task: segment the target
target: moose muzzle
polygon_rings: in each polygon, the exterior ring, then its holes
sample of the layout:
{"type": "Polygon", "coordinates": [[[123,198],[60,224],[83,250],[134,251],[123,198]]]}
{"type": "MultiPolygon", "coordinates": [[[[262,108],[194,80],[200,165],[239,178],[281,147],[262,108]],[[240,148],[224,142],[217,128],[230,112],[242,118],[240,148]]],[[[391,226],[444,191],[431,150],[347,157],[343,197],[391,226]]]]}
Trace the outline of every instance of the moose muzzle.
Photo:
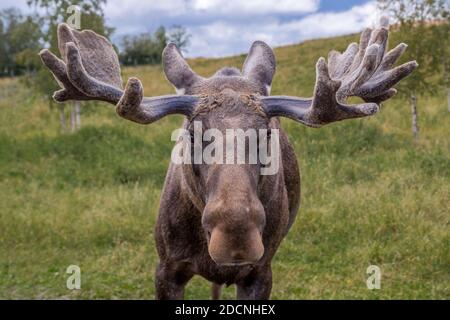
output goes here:
{"type": "Polygon", "coordinates": [[[264,247],[260,231],[255,227],[250,228],[247,230],[227,230],[224,228],[217,227],[212,230],[209,243],[208,250],[211,257],[218,265],[225,266],[236,266],[256,263],[260,260],[264,253],[264,247]]]}

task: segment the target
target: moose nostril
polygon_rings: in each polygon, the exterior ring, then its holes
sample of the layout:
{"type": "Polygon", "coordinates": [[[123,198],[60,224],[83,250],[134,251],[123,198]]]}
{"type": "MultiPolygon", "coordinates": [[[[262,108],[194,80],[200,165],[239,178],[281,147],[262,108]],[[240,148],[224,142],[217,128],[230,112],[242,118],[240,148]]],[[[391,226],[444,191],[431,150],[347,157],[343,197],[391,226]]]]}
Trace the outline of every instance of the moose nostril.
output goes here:
{"type": "Polygon", "coordinates": [[[244,259],[244,255],[242,251],[233,251],[232,250],[231,255],[232,260],[233,260],[237,261],[242,260],[244,259]]]}

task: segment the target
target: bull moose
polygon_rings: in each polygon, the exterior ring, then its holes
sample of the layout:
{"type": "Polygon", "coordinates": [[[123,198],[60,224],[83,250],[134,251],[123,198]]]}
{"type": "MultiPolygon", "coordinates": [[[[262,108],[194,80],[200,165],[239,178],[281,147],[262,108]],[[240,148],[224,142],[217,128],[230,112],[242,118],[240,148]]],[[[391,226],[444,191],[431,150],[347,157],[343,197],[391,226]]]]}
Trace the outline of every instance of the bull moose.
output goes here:
{"type": "Polygon", "coordinates": [[[387,19],[382,19],[379,27],[373,30],[368,28],[363,31],[359,43],[351,43],[343,53],[330,51],[327,62],[322,56],[316,63],[316,82],[312,98],[285,96],[269,96],[276,65],[274,54],[270,47],[262,41],[254,42],[241,70],[234,68],[222,68],[209,78],[197,75],[184,59],[175,44],[169,43],[163,51],[164,73],[178,94],[144,98],[141,82],[136,78],[129,78],[124,90],[117,54],[107,39],[89,30],[81,31],[73,30],[66,23],[58,26],[58,45],[62,60],[44,48],[39,54],[62,88],[54,93],[53,98],[58,102],[73,100],[100,100],[116,105],[116,111],[119,116],[140,124],[149,124],[171,114],[184,114],[183,129],[192,133],[194,120],[201,122],[203,129],[214,128],[224,133],[226,129],[267,129],[267,139],[273,139],[270,134],[271,130],[279,130],[279,171],[271,175],[260,175],[261,164],[171,163],[165,180],[156,227],[156,243],[160,261],[156,271],[156,299],[182,299],[186,283],[196,274],[212,282],[213,297],[217,299],[222,285],[237,284],[237,299],[269,299],[272,286],[271,262],[282,240],[293,223],[300,205],[300,178],[296,156],[287,136],[280,126],[280,117],[286,117],[310,127],[318,127],[341,120],[370,116],[378,112],[380,103],[395,95],[394,85],[413,71],[418,65],[414,60],[394,68],[395,63],[407,47],[403,42],[387,53],[388,29],[387,19]],[[364,102],[352,105],[344,103],[350,95],[362,98],[364,102]]]}

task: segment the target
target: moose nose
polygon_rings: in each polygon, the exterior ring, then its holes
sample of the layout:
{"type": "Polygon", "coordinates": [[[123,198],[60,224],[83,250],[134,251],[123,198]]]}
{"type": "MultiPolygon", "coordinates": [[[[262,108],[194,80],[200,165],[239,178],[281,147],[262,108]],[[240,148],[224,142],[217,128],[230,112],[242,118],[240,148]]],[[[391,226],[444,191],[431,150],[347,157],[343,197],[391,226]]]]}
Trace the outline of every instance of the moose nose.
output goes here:
{"type": "Polygon", "coordinates": [[[208,250],[211,257],[218,265],[225,266],[236,266],[256,263],[256,262],[260,260],[264,253],[264,247],[260,233],[257,228],[253,228],[244,234],[237,235],[232,233],[223,232],[220,228],[214,228],[211,234],[208,250]]]}

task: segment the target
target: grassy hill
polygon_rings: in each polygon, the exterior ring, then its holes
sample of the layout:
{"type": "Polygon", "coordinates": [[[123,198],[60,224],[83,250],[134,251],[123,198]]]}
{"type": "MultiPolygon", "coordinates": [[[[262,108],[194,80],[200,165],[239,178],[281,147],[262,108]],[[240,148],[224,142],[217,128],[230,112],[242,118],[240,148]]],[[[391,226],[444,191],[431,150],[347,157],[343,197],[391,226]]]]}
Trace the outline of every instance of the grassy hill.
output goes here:
{"type": "MultiPolygon", "coordinates": [[[[83,107],[82,129],[74,134],[60,134],[57,110],[51,110],[45,102],[35,97],[17,80],[0,80],[0,298],[121,298],[154,299],[154,271],[158,260],[153,237],[161,187],[170,158],[170,133],[181,124],[181,116],[172,116],[149,126],[141,126],[119,118],[111,106],[90,104],[83,107]],[[82,267],[82,290],[69,291],[66,287],[66,268],[73,264],[82,267]]],[[[397,298],[450,298],[449,215],[450,183],[450,124],[445,95],[419,98],[421,137],[419,144],[412,143],[409,104],[397,97],[383,106],[381,113],[371,118],[338,123],[319,129],[308,128],[287,119],[283,123],[297,152],[302,174],[302,206],[296,222],[273,261],[274,279],[272,299],[352,298],[373,299],[397,298]],[[368,265],[378,265],[382,271],[381,290],[368,290],[366,286],[368,265]]],[[[312,41],[275,49],[278,67],[271,94],[310,96],[314,85],[316,60],[332,49],[342,50],[356,35],[312,41]]],[[[146,96],[171,93],[172,89],[163,76],[162,67],[146,67],[124,69],[124,80],[133,74],[143,80],[146,96]]],[[[241,66],[245,56],[223,59],[194,59],[190,64],[200,75],[209,76],[222,66],[241,66]]],[[[187,286],[186,299],[209,299],[210,284],[200,278],[196,278],[187,286]]],[[[234,298],[234,287],[228,287],[223,294],[224,298],[234,298]]]]}

